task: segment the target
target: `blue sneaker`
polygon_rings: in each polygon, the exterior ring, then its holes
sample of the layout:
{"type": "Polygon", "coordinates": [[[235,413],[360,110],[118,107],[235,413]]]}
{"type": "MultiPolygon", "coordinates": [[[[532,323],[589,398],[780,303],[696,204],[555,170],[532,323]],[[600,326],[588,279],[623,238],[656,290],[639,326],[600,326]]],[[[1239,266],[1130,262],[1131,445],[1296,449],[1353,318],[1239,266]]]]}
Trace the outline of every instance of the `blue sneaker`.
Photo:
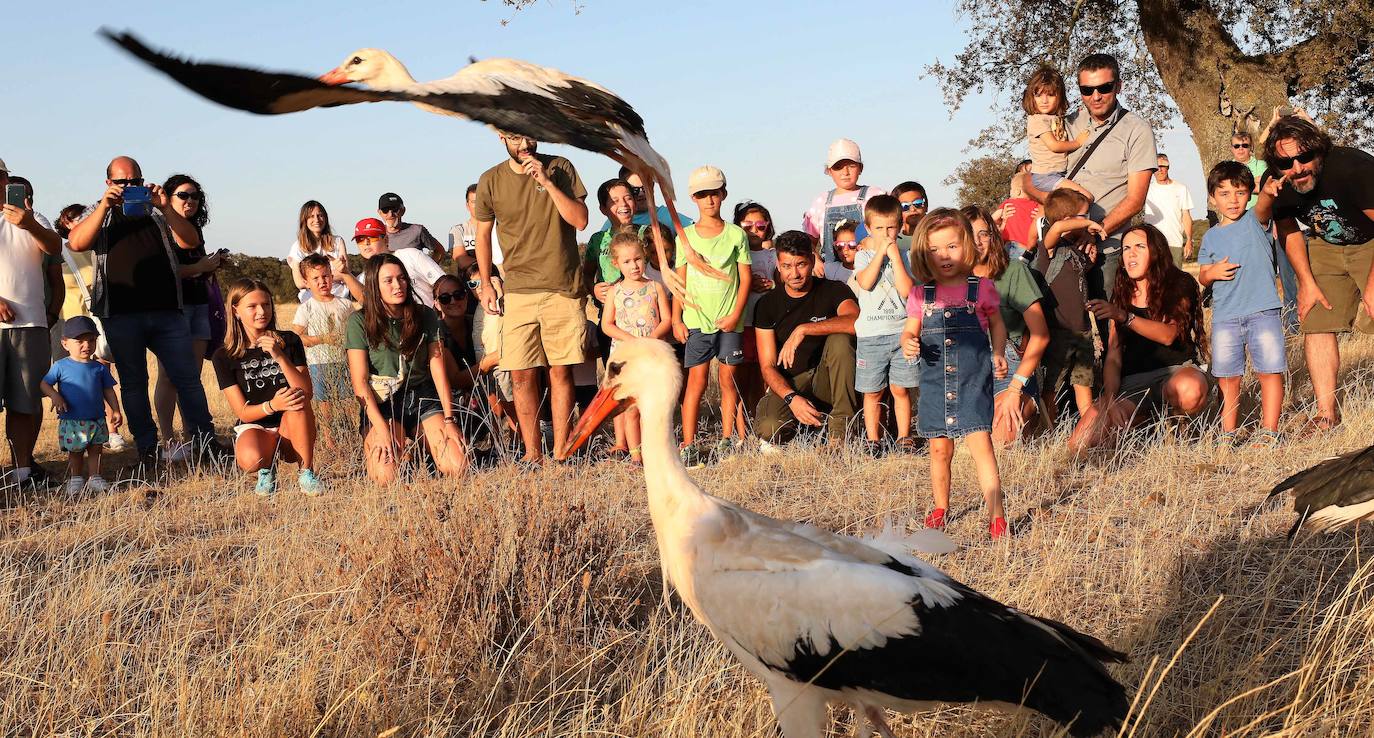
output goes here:
{"type": "Polygon", "coordinates": [[[299,488],[301,492],[309,496],[316,496],[322,493],[325,488],[324,482],[317,476],[313,470],[307,469],[302,469],[299,474],[298,479],[299,488]]]}
{"type": "Polygon", "coordinates": [[[266,468],[258,471],[255,489],[256,494],[264,497],[269,496],[275,493],[277,488],[275,472],[275,468],[266,468]]]}

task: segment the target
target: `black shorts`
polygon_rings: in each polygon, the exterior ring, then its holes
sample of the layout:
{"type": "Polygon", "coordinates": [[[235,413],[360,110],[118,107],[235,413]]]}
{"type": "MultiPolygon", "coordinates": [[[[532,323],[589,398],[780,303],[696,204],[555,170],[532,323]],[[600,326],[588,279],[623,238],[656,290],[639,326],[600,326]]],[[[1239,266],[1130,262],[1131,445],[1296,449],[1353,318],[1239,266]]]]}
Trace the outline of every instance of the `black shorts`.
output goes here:
{"type": "MultiPolygon", "coordinates": [[[[426,419],[443,413],[442,405],[438,398],[437,390],[432,381],[397,390],[386,400],[379,402],[379,408],[383,418],[401,425],[407,437],[415,438],[420,424],[426,419]]],[[[365,407],[360,407],[359,431],[365,437],[371,427],[365,407]]]]}

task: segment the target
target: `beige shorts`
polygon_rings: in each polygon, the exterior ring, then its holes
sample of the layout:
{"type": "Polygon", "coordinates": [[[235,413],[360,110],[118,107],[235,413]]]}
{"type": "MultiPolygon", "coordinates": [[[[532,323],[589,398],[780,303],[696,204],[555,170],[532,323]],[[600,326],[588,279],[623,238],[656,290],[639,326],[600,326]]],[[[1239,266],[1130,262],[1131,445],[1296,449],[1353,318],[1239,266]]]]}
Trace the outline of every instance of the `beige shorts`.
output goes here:
{"type": "Polygon", "coordinates": [[[585,347],[587,340],[586,297],[575,298],[552,292],[532,293],[507,293],[504,298],[504,310],[501,329],[501,350],[500,369],[508,371],[542,367],[580,364],[585,358],[585,347]]]}
{"type": "Polygon", "coordinates": [[[1309,264],[1314,279],[1331,306],[1329,310],[1319,304],[1315,305],[1301,323],[1302,333],[1337,333],[1350,332],[1352,327],[1362,333],[1374,333],[1374,323],[1361,307],[1362,295],[1374,261],[1374,241],[1351,246],[1334,246],[1316,238],[1311,238],[1308,247],[1309,264]]]}

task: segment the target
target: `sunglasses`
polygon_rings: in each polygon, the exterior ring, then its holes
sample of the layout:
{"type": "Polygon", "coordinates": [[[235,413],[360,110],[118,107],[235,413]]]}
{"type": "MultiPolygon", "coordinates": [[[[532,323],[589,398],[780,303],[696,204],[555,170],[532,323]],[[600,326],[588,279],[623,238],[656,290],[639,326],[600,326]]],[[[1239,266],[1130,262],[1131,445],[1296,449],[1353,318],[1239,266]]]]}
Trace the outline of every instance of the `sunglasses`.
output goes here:
{"type": "Polygon", "coordinates": [[[175,192],[172,196],[184,201],[200,201],[203,195],[199,192],[175,192]]]}
{"type": "Polygon", "coordinates": [[[840,249],[853,249],[857,247],[858,242],[855,240],[846,240],[842,241],[834,241],[833,246],[840,249]]]}
{"type": "Polygon", "coordinates": [[[927,202],[925,198],[919,198],[910,202],[902,203],[901,206],[902,211],[904,212],[918,208],[924,208],[927,202]]]}
{"type": "Polygon", "coordinates": [[[645,188],[641,186],[637,187],[631,186],[630,191],[632,197],[637,198],[643,197],[645,194],[645,188]]]}
{"type": "Polygon", "coordinates": [[[434,299],[439,303],[445,305],[455,302],[461,301],[465,296],[465,294],[459,291],[454,291],[441,294],[435,294],[434,299]]]}
{"type": "Polygon", "coordinates": [[[1274,160],[1275,168],[1281,171],[1287,171],[1293,168],[1295,163],[1307,164],[1314,160],[1318,155],[1316,151],[1305,151],[1293,157],[1276,157],[1274,160]]]}
{"type": "Polygon", "coordinates": [[[1117,82],[1114,80],[1094,86],[1079,85],[1078,90],[1083,97],[1088,97],[1096,93],[1105,95],[1114,91],[1117,82]]]}
{"type": "Polygon", "coordinates": [[[354,241],[359,244],[370,244],[382,241],[381,237],[373,236],[355,236],[354,241]]]}
{"type": "Polygon", "coordinates": [[[761,220],[759,221],[747,221],[740,224],[743,228],[752,229],[766,229],[769,225],[769,221],[765,220],[761,220]]]}
{"type": "Polygon", "coordinates": [[[466,286],[471,290],[477,290],[481,284],[480,280],[476,279],[470,279],[466,281],[466,286]]]}
{"type": "Polygon", "coordinates": [[[140,177],[132,178],[114,179],[110,180],[112,184],[123,186],[142,186],[144,183],[144,179],[140,177]]]}
{"type": "Polygon", "coordinates": [[[1237,150],[1242,149],[1251,149],[1251,143],[1232,143],[1232,148],[1237,150]]]}
{"type": "Polygon", "coordinates": [[[392,207],[380,208],[379,212],[387,214],[398,213],[401,209],[401,207],[392,207]]]}

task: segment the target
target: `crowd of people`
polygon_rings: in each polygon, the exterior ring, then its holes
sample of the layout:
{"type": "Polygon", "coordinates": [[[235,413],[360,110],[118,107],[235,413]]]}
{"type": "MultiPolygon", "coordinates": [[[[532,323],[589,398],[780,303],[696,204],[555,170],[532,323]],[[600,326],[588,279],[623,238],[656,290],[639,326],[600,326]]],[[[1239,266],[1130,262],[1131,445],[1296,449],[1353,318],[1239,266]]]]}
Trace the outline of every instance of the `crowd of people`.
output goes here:
{"type": "MultiPolygon", "coordinates": [[[[650,194],[636,173],[624,170],[595,189],[603,224],[582,248],[576,236],[592,222],[586,189],[570,160],[540,153],[530,137],[500,133],[506,156],[465,191],[467,217],[441,242],[423,225],[407,222],[403,198],[388,192],[351,233],[365,266],[357,274],[323,204],[307,201],[285,260],[299,293],[275,296],[262,281],[216,279],[227,253],[205,247],[208,201],[199,181],[181,173],[151,184],[131,157],[111,160],[96,204],[64,207],[53,225],[33,210],[33,185],[0,166],[7,197],[0,229],[0,386],[15,483],[46,484],[48,473],[33,458],[46,396],[57,415],[58,447],[68,454],[68,491],[108,489],[99,467],[102,448],[117,449],[126,419],[142,464],[196,458],[233,459],[265,496],[276,491],[278,465],[295,464],[302,493],[323,492],[315,446],[348,449],[333,420],[355,414],[366,475],[379,484],[396,480],[413,448],[437,475],[462,476],[490,447],[517,448],[521,465],[536,465],[566,442],[572,418],[594,393],[598,372],[618,342],[647,336],[673,342],[687,374],[681,406],[681,454],[688,467],[713,463],[749,442],[768,454],[801,434],[839,445],[854,440],[870,455],[928,452],[934,504],[925,524],[943,528],[951,491],[951,457],[961,438],[973,455],[994,539],[1007,534],[996,448],[1028,439],[1075,415],[1068,443],[1076,451],[1116,444],[1126,430],[1157,417],[1197,417],[1220,389],[1220,444],[1282,444],[1287,332],[1301,331],[1317,407],[1301,432],[1319,432],[1339,424],[1337,334],[1374,325],[1374,157],[1337,145],[1304,114],[1278,114],[1259,135],[1237,130],[1231,141],[1234,158],[1209,168],[1206,197],[1216,220],[1195,249],[1191,193],[1170,175],[1148,123],[1119,104],[1120,70],[1112,56],[1092,54],[1076,69],[1080,103],[1072,114],[1064,79],[1048,66],[1029,77],[1024,96],[1030,157],[1018,168],[1005,203],[933,208],[922,185],[911,179],[888,190],[865,182],[861,148],[846,138],[830,144],[823,165],[833,185],[817,196],[794,229],[780,231],[768,207],[751,199],[731,203],[725,171],[710,165],[692,170],[685,189],[696,209],[679,236],[665,207],[650,213],[650,194]],[[235,418],[233,446],[218,441],[200,376],[206,360],[235,418]],[[1260,425],[1243,438],[1240,395],[1248,360],[1261,388],[1260,425]],[[300,302],[290,326],[278,323],[276,301],[300,302]],[[157,359],[158,380],[150,398],[149,354],[157,359]],[[706,408],[713,362],[718,393],[706,408]],[[1198,278],[1181,268],[1195,255],[1198,278]]],[[[597,456],[639,463],[640,428],[632,412],[617,418],[614,437],[597,456]]]]}

